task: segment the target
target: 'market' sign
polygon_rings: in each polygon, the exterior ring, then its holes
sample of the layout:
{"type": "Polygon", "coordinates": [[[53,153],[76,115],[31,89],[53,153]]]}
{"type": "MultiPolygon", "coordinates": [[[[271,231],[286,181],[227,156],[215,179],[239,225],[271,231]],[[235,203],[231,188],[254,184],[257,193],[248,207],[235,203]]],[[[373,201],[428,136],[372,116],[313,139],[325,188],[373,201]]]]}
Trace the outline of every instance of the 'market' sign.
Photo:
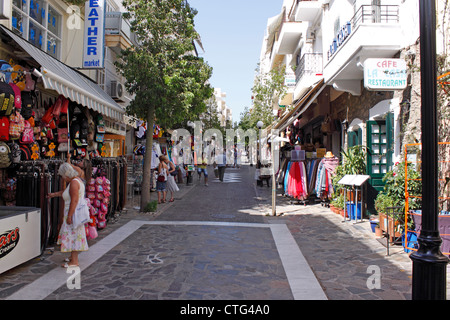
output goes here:
{"type": "Polygon", "coordinates": [[[90,0],[85,2],[85,33],[84,38],[83,61],[83,68],[104,68],[104,27],[105,5],[105,0],[90,0]]]}
{"type": "Polygon", "coordinates": [[[364,64],[364,85],[366,89],[371,90],[383,91],[402,90],[406,88],[407,84],[407,71],[406,62],[401,59],[367,59],[364,64]]]}

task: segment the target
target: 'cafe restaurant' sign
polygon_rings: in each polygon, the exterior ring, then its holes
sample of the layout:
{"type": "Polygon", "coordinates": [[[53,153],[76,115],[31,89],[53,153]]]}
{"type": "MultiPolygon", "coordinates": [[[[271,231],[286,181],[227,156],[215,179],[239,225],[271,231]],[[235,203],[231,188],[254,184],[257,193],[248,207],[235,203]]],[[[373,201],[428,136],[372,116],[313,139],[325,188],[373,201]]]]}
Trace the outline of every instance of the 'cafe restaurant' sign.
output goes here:
{"type": "Polygon", "coordinates": [[[364,85],[366,89],[371,90],[381,91],[402,90],[406,88],[407,84],[407,70],[406,61],[401,59],[367,59],[364,63],[364,85]]]}

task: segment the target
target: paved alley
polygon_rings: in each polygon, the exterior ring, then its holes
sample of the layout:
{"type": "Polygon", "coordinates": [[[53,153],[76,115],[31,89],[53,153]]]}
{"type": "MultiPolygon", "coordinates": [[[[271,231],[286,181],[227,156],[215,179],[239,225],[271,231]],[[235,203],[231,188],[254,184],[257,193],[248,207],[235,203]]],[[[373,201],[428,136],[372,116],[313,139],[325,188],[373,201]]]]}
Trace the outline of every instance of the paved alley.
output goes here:
{"type": "Polygon", "coordinates": [[[270,216],[271,208],[270,198],[271,188],[254,186],[254,167],[244,166],[240,169],[228,168],[223,182],[216,181],[211,168],[209,185],[205,186],[195,175],[193,186],[181,185],[174,202],[160,205],[157,213],[140,214],[135,208],[138,198],[130,199],[127,210],[120,214],[118,221],[99,232],[100,237],[91,243],[89,251],[80,255],[81,270],[80,289],[68,289],[68,275],[60,266],[64,258],[56,246],[53,252],[47,251],[43,256],[7,272],[0,276],[0,299],[65,300],[294,300],[399,300],[410,299],[411,265],[408,255],[398,248],[391,249],[390,255],[386,256],[386,249],[371,232],[367,221],[361,223],[343,222],[342,218],[319,204],[293,205],[279,195],[277,202],[277,217],[270,216]],[[380,273],[379,286],[370,286],[373,269],[380,273]]]}

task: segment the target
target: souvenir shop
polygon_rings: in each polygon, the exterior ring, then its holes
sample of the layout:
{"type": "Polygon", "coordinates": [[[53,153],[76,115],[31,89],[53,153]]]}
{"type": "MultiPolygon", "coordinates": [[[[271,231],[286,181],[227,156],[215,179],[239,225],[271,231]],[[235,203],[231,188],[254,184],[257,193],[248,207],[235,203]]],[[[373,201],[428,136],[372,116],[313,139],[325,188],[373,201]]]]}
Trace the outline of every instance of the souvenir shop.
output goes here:
{"type": "MultiPolygon", "coordinates": [[[[143,171],[144,156],[146,151],[146,140],[148,132],[147,126],[147,122],[140,120],[137,123],[137,128],[135,132],[136,138],[136,144],[133,150],[133,154],[128,156],[128,161],[132,166],[129,171],[131,187],[136,191],[140,192],[141,190],[143,171]]],[[[175,163],[172,158],[173,146],[171,138],[170,130],[166,130],[157,124],[154,124],[152,133],[153,135],[153,141],[151,153],[152,154],[151,161],[151,181],[150,179],[151,192],[157,191],[156,190],[157,169],[160,162],[159,158],[162,154],[168,156],[169,160],[175,163]]],[[[177,167],[179,174],[175,177],[176,183],[182,183],[184,175],[183,176],[184,168],[177,167]]]]}
{"type": "Polygon", "coordinates": [[[85,169],[86,176],[86,196],[90,201],[91,222],[86,228],[89,240],[95,238],[99,229],[103,229],[126,205],[126,197],[127,163],[124,157],[124,142],[126,133],[110,124],[122,125],[124,111],[102,89],[83,75],[34,47],[8,30],[0,26],[1,41],[7,42],[15,54],[1,52],[0,59],[0,205],[14,207],[32,207],[41,209],[41,246],[42,250],[55,244],[62,221],[64,205],[62,198],[47,199],[46,194],[64,189],[65,185],[58,173],[59,166],[68,161],[85,169]],[[63,76],[71,81],[64,81],[63,76]]]}
{"type": "Polygon", "coordinates": [[[280,150],[280,166],[276,178],[277,183],[283,188],[285,197],[291,198],[291,202],[305,205],[319,202],[328,207],[333,191],[332,178],[336,168],[339,164],[339,159],[335,154],[335,150],[340,150],[340,134],[338,126],[334,124],[330,116],[321,110],[320,95],[317,104],[312,102],[316,99],[311,99],[301,113],[283,118],[278,125],[281,137],[286,141],[282,143],[280,150]]]}

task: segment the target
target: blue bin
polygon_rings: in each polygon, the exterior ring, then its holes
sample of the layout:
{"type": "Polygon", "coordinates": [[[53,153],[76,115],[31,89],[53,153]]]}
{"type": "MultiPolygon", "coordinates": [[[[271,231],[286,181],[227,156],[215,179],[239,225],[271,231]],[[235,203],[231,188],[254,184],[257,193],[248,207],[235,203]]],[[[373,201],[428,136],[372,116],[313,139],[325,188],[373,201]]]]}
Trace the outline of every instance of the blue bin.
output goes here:
{"type": "Polygon", "coordinates": [[[356,204],[349,202],[347,202],[347,211],[349,214],[351,220],[361,219],[361,203],[356,204]],[[357,206],[357,214],[355,211],[357,206]]]}
{"type": "Polygon", "coordinates": [[[408,249],[411,248],[418,249],[418,244],[417,239],[418,237],[416,232],[412,232],[408,231],[408,234],[406,244],[405,243],[405,234],[402,235],[402,244],[406,253],[409,253],[414,250],[408,249]]]}

